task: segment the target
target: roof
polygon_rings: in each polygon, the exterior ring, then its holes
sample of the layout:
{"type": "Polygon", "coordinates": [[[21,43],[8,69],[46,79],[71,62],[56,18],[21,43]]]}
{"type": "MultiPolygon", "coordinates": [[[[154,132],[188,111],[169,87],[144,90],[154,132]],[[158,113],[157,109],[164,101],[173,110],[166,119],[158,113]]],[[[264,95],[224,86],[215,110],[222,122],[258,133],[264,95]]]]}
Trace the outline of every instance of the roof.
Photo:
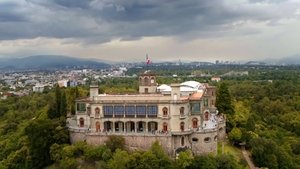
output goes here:
{"type": "MultiPolygon", "coordinates": [[[[198,90],[202,90],[204,87],[205,86],[200,83],[195,81],[187,81],[180,84],[180,91],[183,92],[197,92],[198,90]]],[[[157,89],[161,92],[171,92],[171,87],[169,85],[163,84],[159,86],[158,87],[157,89]]]]}

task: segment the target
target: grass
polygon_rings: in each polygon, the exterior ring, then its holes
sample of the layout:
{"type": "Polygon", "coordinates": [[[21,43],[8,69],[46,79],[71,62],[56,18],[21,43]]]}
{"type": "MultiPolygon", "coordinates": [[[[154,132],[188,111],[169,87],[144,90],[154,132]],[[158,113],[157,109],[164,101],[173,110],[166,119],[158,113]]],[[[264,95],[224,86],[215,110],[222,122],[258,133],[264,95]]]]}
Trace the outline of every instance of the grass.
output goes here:
{"type": "MultiPolygon", "coordinates": [[[[224,151],[223,153],[226,154],[230,154],[234,156],[235,160],[236,160],[240,163],[239,164],[243,166],[243,169],[250,169],[243,157],[243,155],[241,149],[231,145],[230,143],[226,142],[224,142],[224,151]]],[[[222,146],[222,142],[219,142],[218,145],[218,154],[222,154],[222,146]]]]}

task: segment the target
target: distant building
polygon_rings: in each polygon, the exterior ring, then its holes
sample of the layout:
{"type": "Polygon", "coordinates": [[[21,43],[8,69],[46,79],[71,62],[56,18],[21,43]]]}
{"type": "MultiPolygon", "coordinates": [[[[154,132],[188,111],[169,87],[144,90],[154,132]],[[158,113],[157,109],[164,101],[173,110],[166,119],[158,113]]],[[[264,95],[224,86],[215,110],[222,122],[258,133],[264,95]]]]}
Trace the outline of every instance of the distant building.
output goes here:
{"type": "Polygon", "coordinates": [[[211,81],[217,82],[221,81],[221,78],[219,76],[215,76],[211,78],[211,81]]]}
{"type": "Polygon", "coordinates": [[[33,92],[38,92],[42,93],[44,91],[45,85],[39,84],[35,84],[37,85],[33,86],[33,92]]]}
{"type": "Polygon", "coordinates": [[[158,140],[169,155],[175,157],[176,154],[185,149],[190,149],[194,154],[213,153],[217,153],[217,140],[222,139],[225,135],[225,119],[222,115],[218,115],[215,105],[216,99],[216,88],[207,84],[203,84],[193,81],[189,81],[179,84],[163,85],[157,86],[155,74],[150,73],[144,73],[139,78],[139,93],[131,95],[127,94],[123,95],[98,94],[98,86],[90,86],[90,96],[86,98],[80,98],[76,100],[76,114],[67,119],[70,134],[71,142],[85,141],[90,144],[103,144],[109,135],[119,135],[125,137],[126,146],[130,149],[140,149],[145,150],[149,148],[153,142],[158,140]]]}
{"type": "Polygon", "coordinates": [[[68,87],[68,80],[61,80],[57,82],[59,87],[68,87]]]}

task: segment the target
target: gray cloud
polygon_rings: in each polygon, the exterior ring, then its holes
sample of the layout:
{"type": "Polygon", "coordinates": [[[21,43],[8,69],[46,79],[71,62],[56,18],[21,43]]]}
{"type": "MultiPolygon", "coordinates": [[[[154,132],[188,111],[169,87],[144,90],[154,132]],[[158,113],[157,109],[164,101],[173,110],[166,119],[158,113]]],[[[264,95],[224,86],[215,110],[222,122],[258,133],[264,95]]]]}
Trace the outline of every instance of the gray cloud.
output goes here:
{"type": "Polygon", "coordinates": [[[69,38],[78,39],[88,43],[101,43],[109,41],[113,39],[130,40],[138,39],[147,36],[168,36],[186,38],[191,38],[223,36],[238,34],[257,33],[260,31],[251,29],[231,32],[232,29],[237,27],[235,23],[243,23],[243,21],[264,22],[276,22],[281,19],[293,17],[296,6],[286,1],[280,0],[275,3],[265,0],[252,0],[242,3],[235,1],[228,2],[220,0],[199,1],[193,0],[168,0],[164,1],[158,0],[147,0],[143,1],[137,0],[53,0],[46,1],[42,0],[24,0],[22,4],[10,2],[10,3],[0,2],[0,40],[30,39],[38,37],[62,38],[69,38]],[[269,5],[262,6],[257,4],[259,1],[269,5]]]}

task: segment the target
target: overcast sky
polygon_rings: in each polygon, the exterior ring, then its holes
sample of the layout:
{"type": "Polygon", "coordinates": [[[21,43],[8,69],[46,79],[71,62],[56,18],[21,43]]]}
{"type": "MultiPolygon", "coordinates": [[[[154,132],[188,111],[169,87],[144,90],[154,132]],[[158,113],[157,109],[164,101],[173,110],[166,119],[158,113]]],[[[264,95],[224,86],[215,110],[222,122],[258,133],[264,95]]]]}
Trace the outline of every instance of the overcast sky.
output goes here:
{"type": "Polygon", "coordinates": [[[0,0],[0,57],[22,57],[31,55],[50,54],[92,58],[115,61],[143,61],[147,52],[151,61],[170,60],[188,60],[203,61],[226,60],[257,60],[267,58],[278,58],[300,53],[300,0],[0,0]]]}

